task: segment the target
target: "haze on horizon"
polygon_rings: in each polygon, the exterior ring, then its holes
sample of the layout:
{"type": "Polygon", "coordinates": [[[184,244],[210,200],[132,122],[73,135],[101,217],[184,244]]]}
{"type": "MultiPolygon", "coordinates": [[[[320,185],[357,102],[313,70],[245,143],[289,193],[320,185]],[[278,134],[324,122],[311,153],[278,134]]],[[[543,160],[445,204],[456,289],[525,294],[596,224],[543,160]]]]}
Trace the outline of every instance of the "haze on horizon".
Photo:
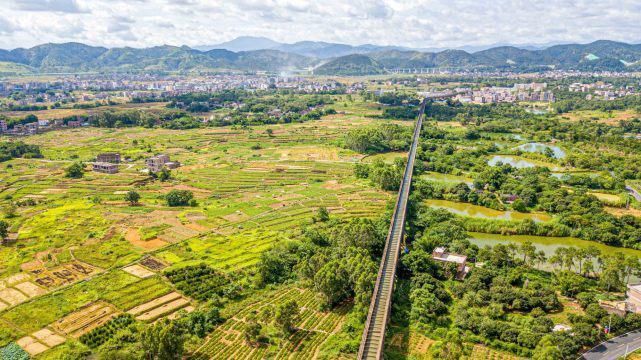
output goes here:
{"type": "Polygon", "coordinates": [[[0,20],[0,48],[7,49],[32,46],[50,42],[81,42],[91,45],[111,47],[147,47],[166,44],[196,46],[217,44],[241,36],[264,36],[280,42],[291,43],[306,40],[333,42],[356,45],[365,43],[423,48],[487,47],[498,44],[534,44],[585,43],[601,39],[641,43],[641,24],[638,20],[641,4],[639,0],[603,1],[569,0],[532,2],[520,1],[455,0],[451,1],[356,0],[348,2],[338,0],[316,1],[292,0],[66,0],[4,0],[0,20]]]}

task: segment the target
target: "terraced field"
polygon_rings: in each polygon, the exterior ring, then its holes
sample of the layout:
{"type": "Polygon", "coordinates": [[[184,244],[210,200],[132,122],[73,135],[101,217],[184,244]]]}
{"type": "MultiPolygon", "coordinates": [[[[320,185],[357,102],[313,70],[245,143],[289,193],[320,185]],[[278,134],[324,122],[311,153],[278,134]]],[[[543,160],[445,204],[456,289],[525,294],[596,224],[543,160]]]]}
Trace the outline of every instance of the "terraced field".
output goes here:
{"type": "Polygon", "coordinates": [[[339,330],[345,315],[349,309],[348,306],[342,306],[331,312],[322,312],[317,310],[321,303],[313,292],[295,287],[284,287],[277,290],[248,299],[224,311],[232,317],[219,327],[209,336],[204,344],[196,353],[193,358],[198,359],[309,359],[315,358],[320,347],[329,336],[339,330]],[[301,309],[295,332],[287,339],[277,344],[263,344],[253,345],[246,342],[244,335],[248,317],[291,299],[296,300],[301,309]]]}

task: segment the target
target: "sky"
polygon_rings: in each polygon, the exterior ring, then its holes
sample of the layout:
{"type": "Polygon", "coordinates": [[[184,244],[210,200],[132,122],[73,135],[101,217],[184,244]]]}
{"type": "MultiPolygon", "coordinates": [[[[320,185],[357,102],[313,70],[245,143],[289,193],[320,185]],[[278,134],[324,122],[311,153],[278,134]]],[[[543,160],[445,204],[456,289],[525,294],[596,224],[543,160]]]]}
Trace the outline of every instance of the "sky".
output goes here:
{"type": "Polygon", "coordinates": [[[0,0],[0,48],[29,47],[48,42],[77,42],[106,47],[145,47],[161,45],[193,46],[217,44],[241,36],[265,36],[280,42],[293,42],[305,40],[336,42],[357,45],[366,43],[424,48],[453,48],[507,44],[585,43],[601,39],[641,43],[641,0],[515,0],[511,1],[499,0],[319,0],[315,1],[295,0],[0,0]]]}

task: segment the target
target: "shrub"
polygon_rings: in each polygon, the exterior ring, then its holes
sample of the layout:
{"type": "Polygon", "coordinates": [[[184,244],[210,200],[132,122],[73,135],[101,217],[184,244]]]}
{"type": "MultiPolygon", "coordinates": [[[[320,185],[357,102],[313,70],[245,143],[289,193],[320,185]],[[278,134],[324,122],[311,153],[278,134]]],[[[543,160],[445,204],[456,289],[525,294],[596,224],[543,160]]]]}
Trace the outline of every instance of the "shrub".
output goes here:
{"type": "Polygon", "coordinates": [[[172,207],[181,206],[186,206],[190,204],[194,197],[192,192],[187,190],[172,190],[166,195],[166,199],[168,206],[172,207]]]}

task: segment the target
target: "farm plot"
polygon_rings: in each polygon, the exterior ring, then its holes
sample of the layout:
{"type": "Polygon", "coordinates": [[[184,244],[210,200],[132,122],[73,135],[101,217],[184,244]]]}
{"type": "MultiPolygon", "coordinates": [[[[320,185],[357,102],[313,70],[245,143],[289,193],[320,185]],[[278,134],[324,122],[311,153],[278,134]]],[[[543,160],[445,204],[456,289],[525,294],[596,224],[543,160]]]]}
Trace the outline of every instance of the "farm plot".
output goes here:
{"type": "Polygon", "coordinates": [[[162,245],[151,248],[156,248],[166,244],[178,242],[197,235],[201,232],[185,225],[179,220],[180,212],[175,211],[155,210],[145,214],[133,215],[127,219],[127,225],[131,227],[127,230],[126,237],[133,245],[146,248],[145,243],[158,243],[162,245]]]}
{"type": "Polygon", "coordinates": [[[137,320],[144,321],[153,321],[163,317],[171,316],[173,314],[182,309],[188,312],[194,311],[194,308],[190,306],[190,301],[179,293],[173,292],[155,299],[151,301],[135,307],[127,311],[127,313],[133,315],[137,320]]]}
{"type": "Polygon", "coordinates": [[[262,293],[226,308],[224,312],[229,319],[212,333],[201,348],[194,354],[194,359],[271,359],[313,359],[318,349],[330,335],[339,330],[345,315],[350,308],[347,304],[331,312],[324,312],[318,311],[320,301],[312,291],[293,287],[284,287],[277,290],[262,293]],[[246,342],[242,332],[246,328],[248,317],[258,314],[264,309],[270,309],[280,303],[292,299],[296,300],[301,309],[295,332],[287,339],[278,344],[269,346],[264,344],[251,345],[246,342]]]}
{"type": "Polygon", "coordinates": [[[152,276],[156,274],[155,273],[138,264],[136,264],[123,268],[123,272],[124,271],[139,278],[147,278],[152,276]]]}
{"type": "Polygon", "coordinates": [[[46,293],[46,290],[38,286],[34,283],[30,281],[21,281],[24,280],[28,280],[29,276],[26,274],[19,274],[19,277],[14,276],[3,284],[5,285],[0,286],[0,311],[5,309],[8,307],[17,305],[28,300],[29,299],[46,293]],[[22,282],[15,283],[15,279],[22,282]],[[9,284],[13,284],[9,287],[4,287],[9,284]]]}
{"type": "Polygon", "coordinates": [[[113,318],[103,325],[81,336],[79,340],[83,343],[92,348],[95,348],[101,345],[110,339],[114,334],[120,330],[128,327],[136,322],[131,314],[122,314],[113,318]]]}
{"type": "Polygon", "coordinates": [[[225,287],[231,283],[225,275],[206,265],[202,264],[201,265],[191,266],[181,268],[164,273],[167,277],[179,290],[197,300],[204,301],[210,298],[214,295],[221,295],[225,287]]]}
{"type": "Polygon", "coordinates": [[[122,310],[128,310],[142,304],[171,292],[171,287],[158,276],[154,276],[129,284],[122,288],[103,294],[102,298],[122,310]]]}
{"type": "MultiPolygon", "coordinates": [[[[402,331],[394,333],[391,337],[386,340],[387,343],[385,352],[391,355],[402,354],[404,357],[408,355],[416,359],[426,359],[430,358],[429,354],[429,350],[435,341],[410,329],[407,333],[402,331]]],[[[400,328],[391,328],[394,330],[398,330],[400,328]]]]}
{"type": "Polygon", "coordinates": [[[102,301],[97,302],[88,304],[88,305],[64,317],[52,324],[53,328],[61,333],[74,338],[78,338],[88,332],[102,325],[119,314],[119,311],[112,305],[102,301]]]}
{"type": "Polygon", "coordinates": [[[65,338],[48,328],[44,328],[35,332],[28,336],[23,337],[15,342],[31,356],[37,355],[47,350],[63,343],[67,340],[65,338]]]}
{"type": "Polygon", "coordinates": [[[153,271],[160,271],[167,267],[167,265],[162,262],[154,257],[148,256],[141,260],[140,263],[143,266],[153,271]]]}
{"type": "Polygon", "coordinates": [[[76,260],[72,262],[51,269],[47,269],[43,267],[32,269],[30,272],[36,276],[34,282],[47,289],[51,289],[66,285],[83,279],[98,272],[100,270],[89,265],[76,260]]]}
{"type": "Polygon", "coordinates": [[[497,350],[491,349],[481,345],[474,345],[472,352],[465,360],[520,360],[524,359],[512,354],[506,352],[502,352],[497,350]]]}
{"type": "Polygon", "coordinates": [[[255,229],[253,230],[239,232],[233,235],[211,235],[190,239],[172,248],[157,254],[159,258],[173,265],[180,266],[197,265],[203,262],[215,268],[226,272],[239,270],[253,267],[259,260],[260,255],[277,243],[288,239],[281,232],[269,231],[255,229]]]}

